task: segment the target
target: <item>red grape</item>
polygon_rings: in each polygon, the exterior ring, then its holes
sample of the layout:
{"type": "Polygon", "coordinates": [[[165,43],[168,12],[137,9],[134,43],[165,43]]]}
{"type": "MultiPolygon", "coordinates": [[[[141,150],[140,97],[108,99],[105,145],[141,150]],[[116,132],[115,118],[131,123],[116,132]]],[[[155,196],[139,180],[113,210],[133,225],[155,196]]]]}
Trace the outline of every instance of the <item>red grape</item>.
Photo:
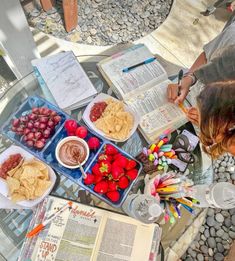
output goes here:
{"type": "Polygon", "coordinates": [[[52,111],[50,115],[53,116],[57,116],[57,113],[54,111],[52,111]]]}
{"type": "Polygon", "coordinates": [[[23,141],[25,141],[25,143],[28,139],[26,135],[24,136],[23,137],[23,141]]]}
{"type": "Polygon", "coordinates": [[[32,122],[28,122],[27,125],[28,128],[31,129],[35,126],[34,125],[32,122]]]}
{"type": "Polygon", "coordinates": [[[45,143],[46,143],[46,139],[45,138],[41,138],[40,140],[45,143]]]}
{"type": "Polygon", "coordinates": [[[44,138],[49,138],[50,134],[50,132],[47,128],[43,133],[44,138]]]}
{"type": "Polygon", "coordinates": [[[19,119],[15,119],[12,121],[12,125],[15,127],[18,127],[20,123],[20,120],[19,119]]]}
{"type": "Polygon", "coordinates": [[[61,116],[58,116],[58,115],[54,117],[53,120],[56,124],[60,122],[61,120],[61,116]]]}
{"type": "Polygon", "coordinates": [[[46,124],[44,123],[40,123],[39,125],[39,129],[43,129],[41,130],[46,129],[46,124]]]}
{"type": "Polygon", "coordinates": [[[48,118],[46,117],[42,117],[39,119],[40,123],[47,123],[48,122],[48,118]]]}
{"type": "Polygon", "coordinates": [[[27,136],[28,141],[29,140],[33,140],[35,136],[34,133],[30,132],[27,136]]]}
{"type": "Polygon", "coordinates": [[[40,149],[44,147],[45,145],[45,143],[41,140],[37,140],[34,145],[36,148],[40,149]]]}
{"type": "Polygon", "coordinates": [[[19,127],[15,130],[18,132],[23,132],[25,130],[21,127],[19,127]]]}
{"type": "Polygon", "coordinates": [[[34,142],[31,140],[29,140],[26,142],[29,147],[33,147],[34,146],[34,142]]]}
{"type": "Polygon", "coordinates": [[[27,135],[29,133],[30,133],[31,130],[29,128],[25,128],[24,130],[24,134],[27,135]]]}
{"type": "Polygon", "coordinates": [[[37,130],[36,128],[32,128],[31,130],[34,134],[37,130]]]}
{"type": "Polygon", "coordinates": [[[51,126],[51,128],[55,126],[54,122],[51,120],[49,120],[47,124],[50,128],[51,126]]]}
{"type": "Polygon", "coordinates": [[[40,122],[38,121],[37,120],[34,124],[35,129],[36,128],[39,128],[40,122]]]}
{"type": "Polygon", "coordinates": [[[42,113],[44,115],[49,116],[50,114],[50,110],[47,108],[43,108],[42,113]]]}
{"type": "Polygon", "coordinates": [[[42,137],[42,133],[40,132],[36,132],[34,135],[36,139],[40,139],[42,137]]]}
{"type": "Polygon", "coordinates": [[[32,112],[36,114],[40,113],[39,112],[39,108],[35,107],[33,109],[32,107],[32,112]]]}
{"type": "Polygon", "coordinates": [[[34,121],[35,120],[37,119],[37,115],[32,113],[33,114],[29,114],[28,117],[29,119],[34,121]]]}

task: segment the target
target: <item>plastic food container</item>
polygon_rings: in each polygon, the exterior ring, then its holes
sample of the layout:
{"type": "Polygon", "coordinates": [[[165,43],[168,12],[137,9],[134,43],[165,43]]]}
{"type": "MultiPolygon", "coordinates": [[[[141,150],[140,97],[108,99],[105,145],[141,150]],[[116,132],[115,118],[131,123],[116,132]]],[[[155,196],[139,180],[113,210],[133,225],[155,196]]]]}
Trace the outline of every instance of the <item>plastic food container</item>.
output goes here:
{"type": "MultiPolygon", "coordinates": [[[[99,194],[94,191],[91,186],[86,186],[83,182],[82,178],[82,174],[79,168],[73,169],[64,167],[57,159],[56,156],[56,148],[59,142],[63,139],[67,137],[67,133],[64,127],[65,120],[71,118],[70,116],[61,110],[56,106],[50,103],[44,99],[38,96],[32,96],[27,98],[23,104],[19,108],[19,109],[10,116],[7,122],[2,126],[1,131],[4,135],[39,159],[46,163],[55,170],[68,178],[88,191],[107,203],[114,207],[120,207],[136,180],[132,181],[129,187],[121,192],[121,196],[119,201],[115,203],[111,202],[108,198],[99,194]],[[46,143],[44,148],[40,150],[30,147],[28,147],[21,137],[12,131],[11,130],[11,123],[12,119],[29,114],[33,107],[47,107],[57,112],[61,117],[61,122],[56,126],[54,135],[48,139],[46,143]]],[[[91,150],[87,159],[83,166],[85,172],[90,172],[92,167],[97,161],[97,156],[101,153],[104,148],[104,145],[109,142],[107,141],[99,135],[88,129],[88,133],[86,138],[84,139],[87,143],[90,137],[97,137],[100,142],[100,147],[96,150],[91,150]]],[[[138,176],[142,169],[142,164],[134,159],[133,157],[113,144],[112,145],[116,147],[120,153],[127,157],[136,161],[139,171],[138,176]]]]}

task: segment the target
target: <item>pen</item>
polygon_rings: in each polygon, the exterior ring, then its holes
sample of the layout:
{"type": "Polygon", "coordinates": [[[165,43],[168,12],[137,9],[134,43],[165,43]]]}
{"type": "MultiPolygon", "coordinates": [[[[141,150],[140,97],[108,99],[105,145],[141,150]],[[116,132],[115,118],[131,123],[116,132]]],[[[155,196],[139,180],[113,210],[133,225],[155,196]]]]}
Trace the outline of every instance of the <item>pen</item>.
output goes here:
{"type": "Polygon", "coordinates": [[[36,235],[48,224],[60,214],[67,209],[67,208],[72,207],[72,203],[73,202],[69,201],[56,212],[51,215],[43,222],[39,224],[28,233],[26,235],[27,239],[28,238],[32,237],[36,235]]]}
{"type": "Polygon", "coordinates": [[[133,69],[142,65],[147,64],[152,62],[157,58],[153,57],[151,58],[149,58],[142,62],[132,66],[124,68],[124,69],[121,71],[125,73],[128,72],[133,69]]]}
{"type": "Polygon", "coordinates": [[[178,74],[178,84],[179,86],[178,97],[180,93],[181,82],[183,77],[183,70],[181,69],[178,74]]]}

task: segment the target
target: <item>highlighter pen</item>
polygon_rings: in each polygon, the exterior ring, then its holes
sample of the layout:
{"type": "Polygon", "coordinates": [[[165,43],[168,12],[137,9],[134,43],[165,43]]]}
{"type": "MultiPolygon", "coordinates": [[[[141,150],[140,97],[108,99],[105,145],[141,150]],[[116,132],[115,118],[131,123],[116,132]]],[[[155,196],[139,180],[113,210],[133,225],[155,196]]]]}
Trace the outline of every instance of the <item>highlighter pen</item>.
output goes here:
{"type": "Polygon", "coordinates": [[[192,214],[194,214],[194,210],[188,206],[181,203],[182,207],[183,207],[192,214]]]}
{"type": "Polygon", "coordinates": [[[149,58],[142,62],[129,67],[124,68],[122,71],[122,72],[126,73],[133,69],[134,69],[142,65],[147,64],[152,62],[157,58],[153,57],[151,58],[149,58]]]}
{"type": "Polygon", "coordinates": [[[29,232],[26,235],[27,238],[30,238],[38,234],[46,225],[50,223],[60,214],[66,210],[66,209],[71,208],[73,203],[70,201],[69,201],[64,205],[56,212],[51,215],[43,222],[39,224],[29,232]]]}

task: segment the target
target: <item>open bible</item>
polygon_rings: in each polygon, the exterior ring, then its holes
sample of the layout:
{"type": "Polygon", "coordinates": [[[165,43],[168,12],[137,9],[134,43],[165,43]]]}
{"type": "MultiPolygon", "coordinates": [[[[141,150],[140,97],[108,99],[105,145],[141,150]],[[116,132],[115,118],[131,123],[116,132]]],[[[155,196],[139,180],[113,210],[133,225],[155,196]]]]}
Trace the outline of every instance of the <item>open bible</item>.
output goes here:
{"type": "MultiPolygon", "coordinates": [[[[55,260],[62,261],[72,260],[87,261],[118,261],[129,260],[131,261],[156,260],[161,234],[161,230],[157,224],[144,224],[132,218],[105,210],[73,202],[72,209],[67,209],[58,216],[40,232],[37,236],[25,240],[18,261],[32,260],[37,261],[51,261],[55,260]]],[[[49,196],[44,202],[40,204],[30,225],[29,230],[36,226],[65,204],[67,200],[55,197],[49,196]]]]}
{"type": "Polygon", "coordinates": [[[159,136],[164,130],[168,129],[173,130],[188,122],[184,112],[176,105],[168,102],[167,97],[167,87],[170,82],[166,72],[160,63],[156,59],[149,63],[140,65],[133,69],[123,73],[123,69],[124,69],[140,63],[154,57],[145,45],[141,44],[138,44],[101,61],[98,65],[99,70],[119,99],[123,100],[127,105],[133,109],[135,113],[139,114],[141,118],[139,129],[145,138],[149,143],[156,141],[159,136]]]}

